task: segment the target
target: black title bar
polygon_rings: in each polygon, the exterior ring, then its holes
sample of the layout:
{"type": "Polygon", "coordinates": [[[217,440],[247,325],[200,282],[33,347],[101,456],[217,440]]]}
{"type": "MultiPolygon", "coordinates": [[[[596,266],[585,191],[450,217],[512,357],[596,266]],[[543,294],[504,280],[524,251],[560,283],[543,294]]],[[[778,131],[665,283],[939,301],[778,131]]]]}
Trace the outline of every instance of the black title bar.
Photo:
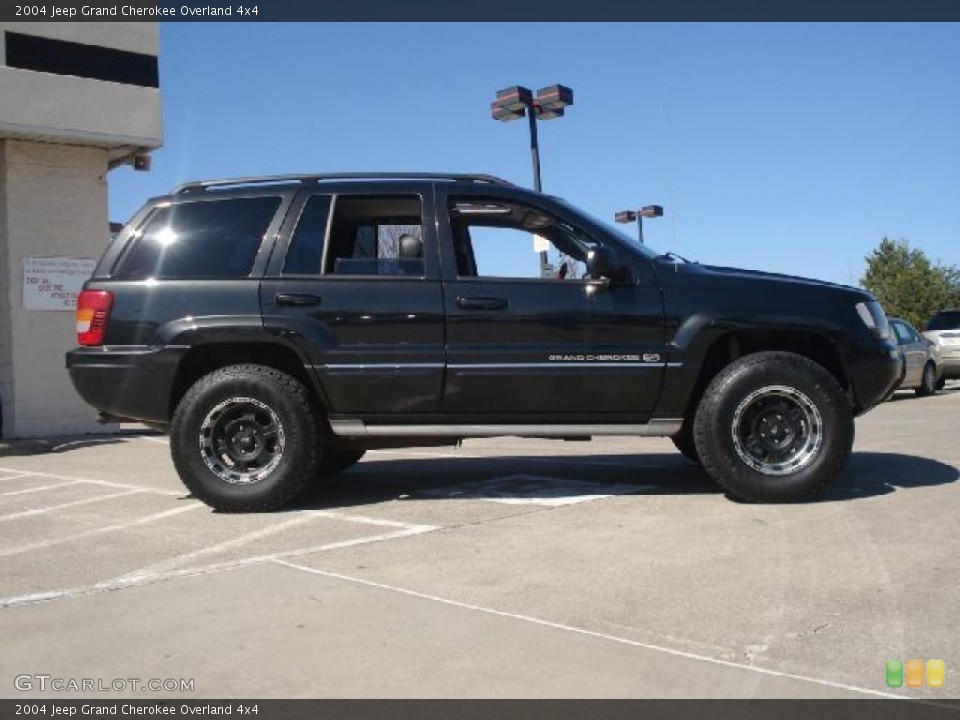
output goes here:
{"type": "Polygon", "coordinates": [[[61,0],[1,4],[0,21],[227,21],[231,22],[316,21],[473,21],[478,20],[531,21],[913,21],[960,21],[960,0],[589,0],[485,0],[481,3],[463,3],[446,0],[357,0],[353,2],[330,0],[237,0],[233,2],[218,0],[178,2],[171,0],[114,2],[110,0],[61,0]]]}

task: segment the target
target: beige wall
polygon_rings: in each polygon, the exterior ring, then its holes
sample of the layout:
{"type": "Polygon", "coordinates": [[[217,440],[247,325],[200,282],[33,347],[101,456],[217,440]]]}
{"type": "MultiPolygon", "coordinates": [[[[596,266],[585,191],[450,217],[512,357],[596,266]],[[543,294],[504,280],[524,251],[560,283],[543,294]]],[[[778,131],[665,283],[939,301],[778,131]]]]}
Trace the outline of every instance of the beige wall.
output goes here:
{"type": "Polygon", "coordinates": [[[72,386],[64,366],[64,353],[76,345],[74,312],[70,311],[25,311],[22,303],[22,259],[29,256],[99,257],[107,242],[107,149],[15,140],[0,140],[0,324],[0,397],[3,405],[4,437],[11,437],[103,431],[95,421],[95,412],[81,401],[72,386]]]}
{"type": "Polygon", "coordinates": [[[158,50],[158,28],[155,22],[134,23],[86,22],[26,23],[0,23],[0,107],[0,137],[75,143],[110,148],[111,157],[121,157],[134,150],[159,147],[162,143],[161,99],[159,90],[75,76],[30,71],[6,66],[5,52],[2,43],[3,33],[7,31],[155,55],[158,50]]]}

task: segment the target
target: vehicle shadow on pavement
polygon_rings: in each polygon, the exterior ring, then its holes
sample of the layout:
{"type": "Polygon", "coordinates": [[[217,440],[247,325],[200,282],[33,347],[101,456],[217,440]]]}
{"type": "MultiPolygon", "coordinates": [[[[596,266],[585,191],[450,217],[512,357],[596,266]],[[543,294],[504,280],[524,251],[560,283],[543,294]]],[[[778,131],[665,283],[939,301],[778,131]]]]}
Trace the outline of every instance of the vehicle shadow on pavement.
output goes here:
{"type": "Polygon", "coordinates": [[[715,494],[721,491],[704,473],[700,467],[677,454],[656,454],[639,457],[628,455],[585,455],[550,457],[449,457],[422,459],[366,459],[350,470],[321,482],[302,496],[293,508],[329,508],[373,504],[394,500],[484,500],[566,504],[595,496],[638,494],[715,494]]]}
{"type": "Polygon", "coordinates": [[[889,494],[898,490],[947,484],[955,482],[960,478],[960,471],[954,466],[929,458],[897,453],[867,452],[854,452],[845,471],[837,482],[822,497],[812,498],[810,502],[824,502],[872,497],[889,494]]]}
{"type": "MultiPolygon", "coordinates": [[[[328,509],[376,504],[396,500],[479,500],[563,505],[598,496],[723,494],[723,490],[712,481],[700,467],[677,454],[656,454],[643,456],[613,455],[542,457],[489,457],[409,459],[367,459],[339,476],[326,479],[309,489],[289,510],[328,509]]],[[[826,493],[805,502],[814,503],[845,501],[885,495],[904,489],[955,483],[960,475],[958,468],[932,459],[895,453],[857,452],[852,455],[846,470],[826,493]]]]}

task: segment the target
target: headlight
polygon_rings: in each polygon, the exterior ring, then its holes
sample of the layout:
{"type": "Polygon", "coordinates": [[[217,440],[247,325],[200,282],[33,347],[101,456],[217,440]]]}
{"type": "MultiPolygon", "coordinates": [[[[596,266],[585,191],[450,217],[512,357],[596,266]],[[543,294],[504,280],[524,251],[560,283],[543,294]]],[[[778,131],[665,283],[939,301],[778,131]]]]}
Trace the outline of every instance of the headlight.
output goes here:
{"type": "Polygon", "coordinates": [[[861,319],[874,335],[881,339],[888,340],[892,338],[891,330],[887,318],[886,314],[879,302],[874,301],[856,303],[856,310],[861,319]]]}

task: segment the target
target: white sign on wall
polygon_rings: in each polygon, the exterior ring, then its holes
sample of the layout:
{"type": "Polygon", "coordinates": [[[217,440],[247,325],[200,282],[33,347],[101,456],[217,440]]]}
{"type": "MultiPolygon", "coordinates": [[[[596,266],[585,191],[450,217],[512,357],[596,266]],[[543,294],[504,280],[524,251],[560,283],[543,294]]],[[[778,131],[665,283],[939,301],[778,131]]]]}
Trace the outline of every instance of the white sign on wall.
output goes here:
{"type": "Polygon", "coordinates": [[[25,257],[23,261],[23,305],[26,310],[59,311],[75,309],[78,295],[85,281],[90,278],[96,266],[96,260],[92,258],[52,257],[25,257]]]}

